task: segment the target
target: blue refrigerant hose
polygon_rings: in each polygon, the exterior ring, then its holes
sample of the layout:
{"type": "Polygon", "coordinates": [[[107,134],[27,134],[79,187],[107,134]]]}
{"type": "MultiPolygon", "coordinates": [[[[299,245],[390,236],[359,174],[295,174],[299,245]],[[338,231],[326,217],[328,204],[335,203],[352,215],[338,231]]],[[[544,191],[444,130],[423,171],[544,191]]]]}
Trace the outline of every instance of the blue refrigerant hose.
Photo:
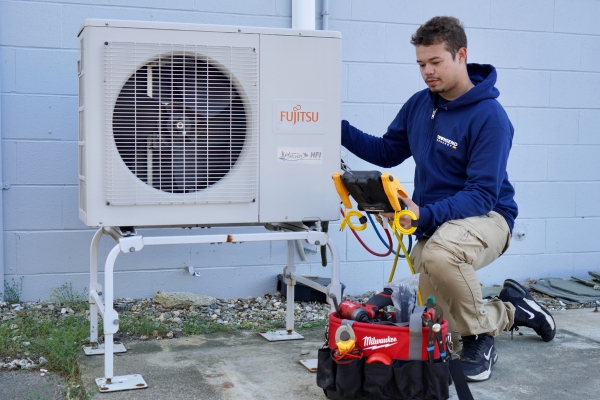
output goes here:
{"type": "MultiPolygon", "coordinates": [[[[374,221],[369,213],[365,213],[369,219],[371,224],[377,235],[381,241],[385,246],[385,247],[389,249],[389,245],[385,241],[378,230],[374,221]]],[[[412,235],[407,235],[409,240],[408,251],[409,255],[412,250],[412,235]]],[[[400,258],[407,258],[403,255],[399,255],[400,258]]],[[[392,252],[395,256],[396,253],[392,248],[392,252]]]]}

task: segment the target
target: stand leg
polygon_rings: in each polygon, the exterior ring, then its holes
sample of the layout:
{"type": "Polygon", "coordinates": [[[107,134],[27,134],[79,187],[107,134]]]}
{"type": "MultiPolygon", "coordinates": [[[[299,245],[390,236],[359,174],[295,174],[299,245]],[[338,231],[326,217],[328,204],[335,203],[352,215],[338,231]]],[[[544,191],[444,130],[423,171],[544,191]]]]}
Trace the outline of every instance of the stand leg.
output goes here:
{"type": "Polygon", "coordinates": [[[98,335],[98,305],[92,295],[93,291],[101,293],[102,287],[98,283],[98,248],[99,242],[103,234],[103,228],[100,228],[94,235],[90,248],[90,284],[89,288],[90,292],[89,298],[90,310],[90,342],[92,346],[97,345],[98,335]]]}
{"type": "Polygon", "coordinates": [[[286,316],[286,330],[280,330],[272,332],[260,332],[261,336],[270,341],[282,341],[299,339],[303,339],[303,336],[294,331],[294,308],[295,282],[293,276],[295,273],[295,240],[287,240],[287,264],[283,271],[284,281],[287,285],[286,316]]]}
{"type": "Polygon", "coordinates": [[[294,241],[287,241],[287,265],[284,271],[284,277],[289,280],[287,287],[287,298],[286,321],[286,329],[289,335],[293,332],[294,328],[294,307],[295,285],[295,280],[291,277],[295,272],[295,267],[294,252],[295,248],[294,245],[294,241]]]}
{"type": "MultiPolygon", "coordinates": [[[[331,282],[328,288],[328,294],[335,294],[338,300],[338,302],[342,302],[341,289],[340,274],[339,253],[337,247],[333,241],[328,240],[327,245],[330,250],[332,259],[331,264],[331,282]]],[[[333,302],[329,296],[329,301],[332,312],[336,311],[333,302]]]]}
{"type": "Polygon", "coordinates": [[[114,370],[113,366],[114,358],[114,350],[113,335],[118,331],[119,325],[119,318],[118,313],[113,309],[114,289],[114,263],[120,251],[120,245],[116,244],[108,255],[105,265],[105,286],[104,309],[103,319],[104,329],[104,378],[97,378],[96,382],[101,392],[108,392],[146,388],[147,385],[143,378],[139,375],[113,376],[114,370]]]}

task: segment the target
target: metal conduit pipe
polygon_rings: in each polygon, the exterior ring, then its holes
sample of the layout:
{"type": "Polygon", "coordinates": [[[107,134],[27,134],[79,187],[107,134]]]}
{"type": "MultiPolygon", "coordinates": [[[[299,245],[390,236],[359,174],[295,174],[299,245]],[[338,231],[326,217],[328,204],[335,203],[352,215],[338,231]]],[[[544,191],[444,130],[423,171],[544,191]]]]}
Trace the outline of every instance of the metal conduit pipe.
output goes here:
{"type": "Polygon", "coordinates": [[[322,30],[329,30],[329,0],[323,0],[321,16],[322,16],[322,30]]]}
{"type": "MultiPolygon", "coordinates": [[[[4,250],[3,241],[4,236],[3,215],[3,194],[4,193],[0,192],[0,274],[1,282],[0,293],[2,293],[2,296],[0,296],[0,301],[4,300],[5,282],[4,250]]],[[[1,111],[0,113],[0,182],[0,191],[4,190],[5,184],[3,177],[3,171],[2,167],[3,163],[2,158],[2,128],[1,111]]],[[[2,108],[2,94],[1,79],[0,82],[0,111],[2,108]]],[[[1,66],[0,67],[0,76],[2,75],[1,66]]]]}
{"type": "Polygon", "coordinates": [[[307,30],[315,30],[315,0],[292,0],[292,29],[307,30]]]}

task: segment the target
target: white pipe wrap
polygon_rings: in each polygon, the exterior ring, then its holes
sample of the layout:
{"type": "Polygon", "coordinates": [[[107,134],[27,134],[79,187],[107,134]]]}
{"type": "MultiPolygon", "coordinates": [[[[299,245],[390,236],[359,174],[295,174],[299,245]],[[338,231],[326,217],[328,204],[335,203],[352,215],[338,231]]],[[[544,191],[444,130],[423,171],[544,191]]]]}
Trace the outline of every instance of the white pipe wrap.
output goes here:
{"type": "Polygon", "coordinates": [[[292,29],[305,30],[315,30],[315,0],[292,0],[292,29]]]}

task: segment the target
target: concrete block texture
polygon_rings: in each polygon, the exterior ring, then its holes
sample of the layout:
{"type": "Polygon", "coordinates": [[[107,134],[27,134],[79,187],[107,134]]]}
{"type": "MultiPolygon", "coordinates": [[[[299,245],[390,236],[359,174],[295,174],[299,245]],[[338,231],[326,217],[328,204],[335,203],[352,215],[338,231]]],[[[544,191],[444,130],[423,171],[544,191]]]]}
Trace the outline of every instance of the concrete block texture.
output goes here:
{"type": "Polygon", "coordinates": [[[500,95],[498,99],[503,106],[538,107],[546,107],[550,106],[550,93],[551,73],[546,71],[521,70],[507,69],[497,69],[498,77],[496,87],[500,90],[500,95]]]}
{"type": "Polygon", "coordinates": [[[577,253],[598,252],[598,232],[600,228],[600,218],[595,217],[589,218],[561,218],[549,219],[546,224],[547,236],[546,253],[577,253]],[[565,232],[571,232],[575,234],[565,234],[565,232]]]}
{"type": "Polygon", "coordinates": [[[600,108],[600,96],[597,95],[600,90],[600,81],[597,73],[571,72],[552,72],[551,80],[550,107],[573,108],[588,108],[596,109],[600,108]]]}
{"type": "Polygon", "coordinates": [[[511,0],[492,0],[490,14],[490,27],[495,28],[508,30],[537,31],[552,32],[554,20],[554,5],[545,0],[531,0],[527,1],[511,0]]]}
{"type": "Polygon", "coordinates": [[[395,24],[385,24],[385,61],[389,63],[400,63],[413,65],[415,70],[418,71],[418,67],[416,63],[416,55],[415,46],[410,43],[411,37],[416,31],[417,27],[413,25],[395,24]]]}
{"type": "Polygon", "coordinates": [[[579,118],[579,110],[546,108],[520,108],[518,112],[519,128],[518,144],[535,144],[539,145],[562,144],[578,144],[579,118]]]}
{"type": "Polygon", "coordinates": [[[585,109],[579,111],[579,144],[600,144],[600,110],[585,109]]]}
{"type": "Polygon", "coordinates": [[[17,170],[15,183],[24,184],[77,184],[78,175],[77,164],[78,166],[77,142],[37,141],[17,142],[16,158],[17,156],[16,165],[17,170]]]}
{"type": "Polygon", "coordinates": [[[490,27],[490,0],[434,0],[427,3],[422,3],[422,24],[434,16],[447,15],[457,17],[467,28],[478,27],[486,28],[490,27]]]}
{"type": "Polygon", "coordinates": [[[20,186],[12,185],[9,190],[3,191],[4,221],[4,231],[20,230],[63,229],[62,206],[63,195],[61,186],[20,186]]]}
{"type": "MultiPolygon", "coordinates": [[[[465,24],[469,41],[469,62],[489,63],[497,67],[500,98],[516,131],[508,165],[509,178],[515,186],[519,213],[508,252],[478,274],[485,284],[501,283],[506,278],[521,279],[569,275],[600,264],[597,200],[600,195],[600,162],[597,154],[600,143],[600,24],[600,2],[593,0],[433,0],[429,3],[391,0],[329,0],[329,29],[342,32],[342,117],[374,136],[382,136],[404,102],[417,91],[424,88],[410,37],[422,23],[435,15],[454,15],[465,24]]],[[[24,278],[23,299],[47,298],[51,290],[70,280],[79,291],[89,285],[89,246],[94,230],[86,228],[78,217],[77,160],[78,114],[76,62],[78,57],[78,31],[85,18],[99,18],[290,28],[291,24],[291,0],[176,0],[169,2],[133,0],[0,0],[0,113],[2,144],[2,180],[12,186],[2,192],[4,203],[4,257],[6,274],[24,278]]],[[[282,272],[288,255],[285,241],[236,244],[149,246],[139,253],[118,255],[116,266],[116,296],[151,297],[157,290],[185,290],[224,298],[264,294],[275,291],[276,275],[282,272]],[[191,265],[202,275],[194,278],[186,270],[191,265]]],[[[375,258],[365,251],[348,229],[340,233],[338,221],[331,223],[330,236],[339,249],[345,293],[358,294],[381,289],[389,277],[393,258],[375,258]]],[[[307,257],[304,262],[295,248],[295,260],[298,272],[329,277],[330,267],[322,268],[319,247],[302,242],[307,257]]],[[[266,231],[262,227],[140,230],[140,234],[164,236],[266,231]]],[[[415,162],[410,158],[401,165],[388,170],[412,193],[415,162]]],[[[353,170],[383,170],[348,153],[345,159],[353,170]]],[[[359,233],[374,250],[383,252],[385,248],[371,228],[359,233]]],[[[100,244],[99,269],[104,270],[104,260],[116,242],[104,236],[100,244]]],[[[315,10],[316,27],[321,27],[323,0],[317,0],[315,10]]],[[[400,259],[396,277],[409,274],[405,262],[400,259]]]]}
{"type": "Polygon", "coordinates": [[[588,253],[579,253],[573,254],[573,263],[574,267],[573,271],[573,275],[582,278],[587,279],[591,278],[588,271],[600,271],[598,260],[600,259],[600,252],[590,252],[588,253]]]}
{"type": "Polygon", "coordinates": [[[517,182],[529,181],[533,182],[538,181],[546,181],[548,174],[547,165],[548,167],[548,151],[546,146],[541,145],[537,146],[531,145],[513,145],[509,157],[507,169],[509,180],[513,185],[517,182]]]}
{"type": "MultiPolygon", "coordinates": [[[[12,94],[10,95],[3,95],[1,103],[2,107],[1,114],[3,138],[10,139],[29,139],[56,140],[61,138],[62,126],[62,102],[60,97],[56,96],[26,95],[12,94]]],[[[77,117],[77,107],[74,113],[77,117]]]]}
{"type": "Polygon", "coordinates": [[[387,0],[381,0],[375,4],[371,1],[367,0],[352,0],[352,20],[401,23],[420,25],[422,22],[422,4],[419,2],[387,0]]]}
{"type": "Polygon", "coordinates": [[[61,6],[58,4],[42,3],[19,1],[2,1],[0,4],[0,45],[7,46],[36,47],[57,48],[61,48],[61,33],[59,28],[61,21],[61,6]]]}
{"type": "Polygon", "coordinates": [[[418,69],[413,66],[398,65],[390,64],[354,63],[349,65],[349,70],[348,101],[353,102],[394,103],[404,102],[418,90],[418,83],[421,79],[418,69]]]}
{"type": "MultiPolygon", "coordinates": [[[[91,229],[84,231],[52,231],[30,232],[16,232],[16,272],[20,275],[55,274],[84,273],[89,271],[89,257],[90,244],[94,233],[91,229]]],[[[118,257],[115,265],[117,269],[121,257],[118,257]]],[[[104,258],[98,266],[104,266],[104,258]]],[[[121,254],[125,256],[130,254],[121,254]]]]}
{"type": "Polygon", "coordinates": [[[79,56],[77,51],[73,50],[38,49],[18,48],[16,52],[16,91],[20,93],[62,95],[77,95],[78,91],[77,72],[77,60],[79,56]]]}
{"type": "Polygon", "coordinates": [[[552,277],[567,278],[573,274],[573,254],[569,253],[562,254],[547,254],[525,255],[503,255],[489,265],[477,271],[480,282],[487,286],[498,284],[502,285],[503,281],[508,278],[522,282],[531,279],[536,279],[552,277]]]}
{"type": "Polygon", "coordinates": [[[552,146],[548,148],[548,180],[553,181],[596,181],[600,180],[600,158],[598,158],[598,150],[597,146],[586,146],[579,145],[575,146],[552,146]]]}
{"type": "Polygon", "coordinates": [[[277,15],[276,0],[246,0],[242,2],[235,0],[195,0],[195,9],[199,11],[221,13],[230,13],[254,15],[277,15]]]}
{"type": "Polygon", "coordinates": [[[581,39],[581,59],[580,70],[585,71],[600,72],[600,36],[582,36],[581,39]]]}
{"type": "Polygon", "coordinates": [[[504,255],[535,254],[542,254],[545,252],[546,234],[545,226],[547,222],[543,219],[528,219],[519,217],[515,220],[515,224],[512,232],[512,236],[509,248],[504,255]]]}
{"type": "Polygon", "coordinates": [[[366,262],[342,263],[340,273],[340,280],[346,285],[345,294],[351,294],[355,295],[362,294],[368,291],[381,291],[385,282],[386,284],[388,276],[384,276],[384,267],[385,263],[380,261],[368,261],[366,262]]]}
{"type": "Polygon", "coordinates": [[[576,183],[576,216],[581,217],[600,217],[600,207],[598,206],[600,202],[600,182],[594,182],[576,183]]]}
{"type": "Polygon", "coordinates": [[[342,57],[344,61],[355,61],[384,62],[386,59],[386,25],[379,23],[348,21],[330,20],[330,29],[336,31],[340,31],[342,35],[342,57]]]}
{"type": "Polygon", "coordinates": [[[554,3],[554,30],[557,32],[563,32],[585,34],[596,35],[600,35],[600,26],[597,22],[600,18],[600,3],[596,1],[584,0],[556,0],[554,3]]]}
{"type": "Polygon", "coordinates": [[[578,61],[582,52],[582,37],[577,35],[524,31],[519,30],[515,31],[494,29],[468,29],[467,33],[468,37],[468,50],[469,62],[493,64],[496,68],[520,68],[534,70],[579,70],[578,61]],[[549,54],[560,54],[560,56],[549,57],[549,54]]]}
{"type": "MultiPolygon", "coordinates": [[[[106,3],[111,6],[136,7],[134,8],[155,8],[181,10],[193,10],[195,7],[195,0],[170,0],[168,3],[160,0],[107,0],[106,3]]],[[[207,1],[203,1],[200,3],[208,3],[207,1]]]]}
{"type": "Polygon", "coordinates": [[[383,108],[381,105],[361,104],[346,104],[342,106],[342,119],[348,120],[352,125],[357,127],[365,132],[367,132],[376,136],[381,136],[387,128],[387,124],[383,119],[383,108]]]}
{"type": "MultiPolygon", "coordinates": [[[[79,49],[79,42],[77,37],[79,30],[85,19],[92,18],[121,19],[119,20],[132,20],[153,21],[152,12],[160,12],[160,10],[155,10],[143,8],[121,7],[108,7],[100,5],[72,4],[66,4],[62,6],[62,23],[61,28],[62,36],[62,47],[66,49],[79,49]]],[[[72,65],[72,73],[76,78],[76,66],[72,65]]],[[[187,14],[193,14],[188,11],[187,14]]]]}
{"type": "Polygon", "coordinates": [[[0,46],[0,88],[3,93],[14,92],[16,84],[16,74],[15,69],[16,65],[16,53],[14,48],[11,48],[0,46]]]}
{"type": "Polygon", "coordinates": [[[576,202],[576,187],[575,183],[555,182],[519,182],[514,185],[516,194],[515,199],[519,207],[519,218],[549,218],[559,216],[562,218],[575,216],[576,202]]]}

